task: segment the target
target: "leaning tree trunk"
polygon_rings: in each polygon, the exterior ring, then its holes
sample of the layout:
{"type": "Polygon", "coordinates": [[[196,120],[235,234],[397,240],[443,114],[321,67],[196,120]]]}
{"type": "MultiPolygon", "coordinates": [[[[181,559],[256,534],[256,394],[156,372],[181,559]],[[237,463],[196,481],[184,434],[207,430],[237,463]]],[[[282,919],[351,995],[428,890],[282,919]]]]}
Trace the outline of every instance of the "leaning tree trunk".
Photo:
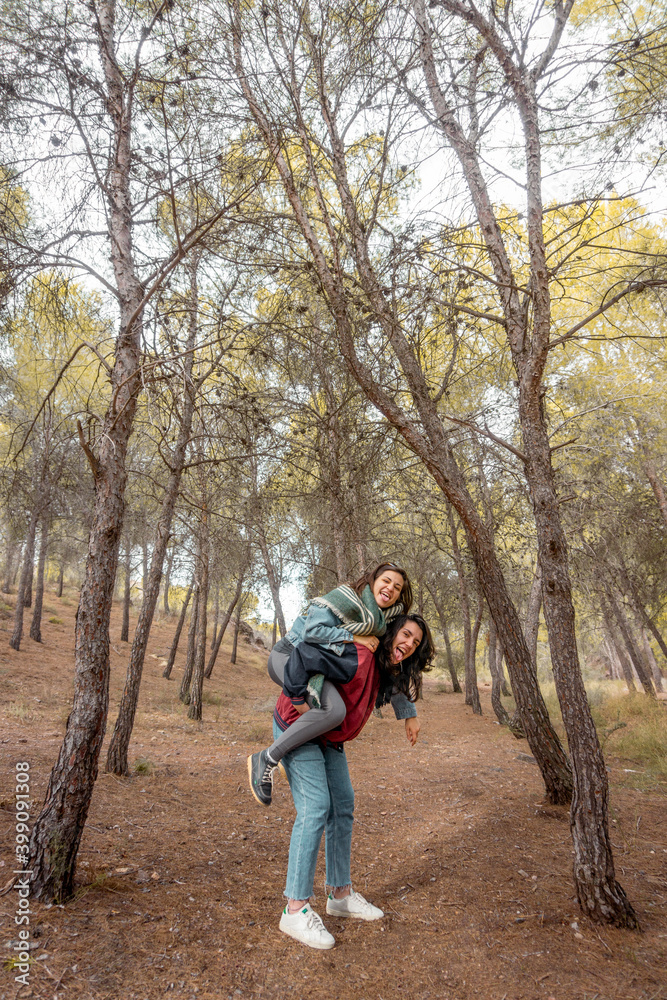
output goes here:
{"type": "Polygon", "coordinates": [[[120,642],[129,642],[129,628],[130,616],[131,594],[131,548],[129,533],[126,538],[126,545],[124,569],[124,585],[121,632],[120,642]]]}
{"type": "Polygon", "coordinates": [[[187,609],[191,598],[195,582],[195,578],[193,577],[185,596],[179,619],[170,651],[163,673],[164,679],[170,679],[171,673],[172,672],[179,643],[186,616],[187,609]]]}
{"type": "MultiPolygon", "coordinates": [[[[118,714],[108,749],[106,771],[121,775],[128,775],[128,750],[135,717],[144,662],[151,628],[158,600],[164,561],[191,433],[194,404],[194,389],[191,382],[197,327],[197,298],[196,261],[190,265],[191,277],[189,330],[183,363],[184,368],[183,379],[184,392],[183,409],[177,441],[169,466],[170,470],[158,519],[149,571],[144,570],[143,585],[143,598],[134,637],[118,714]]],[[[145,557],[148,548],[144,540],[143,551],[145,557]]]]}
{"type": "Polygon", "coordinates": [[[200,469],[201,515],[199,551],[200,555],[199,570],[200,585],[198,607],[197,633],[188,712],[188,718],[198,721],[202,719],[202,705],[203,685],[207,646],[207,607],[209,587],[209,571],[210,541],[208,501],[204,465],[200,469]]]}
{"type": "Polygon", "coordinates": [[[654,684],[657,692],[664,693],[663,677],[656,660],[648,635],[641,622],[638,626],[641,634],[645,657],[645,660],[650,669],[654,684]]]}
{"type": "Polygon", "coordinates": [[[631,627],[620,604],[617,600],[612,588],[609,587],[606,592],[608,601],[634,668],[645,692],[648,696],[654,698],[655,694],[653,683],[643,659],[633,637],[631,627]]]}
{"type": "Polygon", "coordinates": [[[215,645],[211,652],[204,676],[208,679],[211,675],[213,669],[218,655],[222,640],[224,636],[235,607],[240,600],[243,587],[245,566],[238,579],[235,593],[226,611],[220,624],[219,630],[215,645]]]}
{"type": "Polygon", "coordinates": [[[40,515],[39,504],[36,504],[30,519],[24,551],[23,565],[16,600],[13,632],[9,644],[14,650],[19,651],[23,632],[23,625],[24,613],[26,605],[25,598],[28,586],[33,570],[36,533],[40,515]]]}
{"type": "MultiPolygon", "coordinates": [[[[402,329],[371,260],[366,233],[348,179],[344,144],[336,130],[335,116],[330,115],[327,95],[319,95],[332,149],[331,165],[345,214],[345,222],[360,281],[375,318],[383,330],[401,368],[419,417],[417,421],[401,407],[398,396],[377,381],[376,373],[357,354],[355,319],[350,307],[348,284],[334,252],[336,226],[327,215],[329,238],[334,240],[334,247],[324,248],[318,222],[315,227],[284,154],[282,141],[253,90],[243,62],[242,24],[238,19],[231,24],[235,71],[252,116],[271,154],[293,214],[308,247],[321,293],[325,296],[345,362],[369,400],[381,411],[427,468],[447,500],[455,508],[463,524],[478,579],[505,650],[512,686],[530,746],[543,776],[550,802],[568,802],[572,793],[572,777],[568,761],[547,712],[532,666],[518,614],[511,598],[488,530],[481,518],[453,454],[449,438],[421,365],[402,329]]],[[[313,189],[318,190],[319,181],[311,164],[309,168],[313,189]]],[[[447,118],[447,109],[436,108],[439,123],[447,118]]],[[[318,199],[318,212],[326,212],[326,199],[318,199]]],[[[317,84],[322,88],[326,80],[320,74],[317,84]]],[[[480,171],[480,191],[486,188],[480,171]]],[[[516,288],[513,280],[508,291],[516,288]]]]}
{"type": "Polygon", "coordinates": [[[41,629],[41,622],[43,606],[44,584],[45,567],[49,533],[48,516],[44,516],[42,520],[42,527],[40,541],[40,549],[38,561],[37,578],[34,606],[30,630],[30,637],[37,642],[42,642],[41,629]]]}
{"type": "Polygon", "coordinates": [[[601,597],[601,607],[605,629],[611,646],[614,651],[624,677],[629,693],[636,693],[636,688],[632,668],[624,650],[622,640],[620,640],[616,629],[616,624],[613,618],[612,613],[603,597],[601,597]]]}
{"type": "Polygon", "coordinates": [[[105,180],[110,226],[110,249],[120,307],[120,323],[111,375],[111,399],[99,437],[99,450],[96,457],[80,429],[79,436],[94,475],[95,497],[86,568],[76,619],[74,697],[58,759],[51,772],[44,805],[31,833],[29,863],[32,893],[41,900],[63,900],[72,893],[77,853],[98,772],[99,755],[106,727],[109,674],[109,624],[123,520],[126,479],[126,454],[141,385],[141,321],[144,290],[136,275],[132,254],[130,176],[131,166],[131,123],[124,78],[115,58],[116,48],[114,33],[115,5],[109,0],[96,3],[96,27],[106,83],[106,107],[114,127],[109,166],[105,180]]]}

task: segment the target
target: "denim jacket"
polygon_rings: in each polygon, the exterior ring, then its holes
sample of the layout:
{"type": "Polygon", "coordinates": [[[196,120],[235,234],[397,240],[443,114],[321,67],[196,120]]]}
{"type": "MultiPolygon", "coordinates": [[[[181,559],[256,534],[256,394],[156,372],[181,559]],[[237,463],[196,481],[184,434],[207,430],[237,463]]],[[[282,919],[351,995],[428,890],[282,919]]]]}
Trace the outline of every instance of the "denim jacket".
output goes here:
{"type": "MultiPolygon", "coordinates": [[[[339,619],[331,610],[311,603],[305,613],[298,617],[285,637],[294,647],[303,641],[324,646],[340,656],[344,652],[344,643],[354,641],[354,635],[342,626],[339,619]]],[[[396,691],[391,698],[391,705],[398,720],[417,717],[416,707],[404,693],[396,691]]]]}

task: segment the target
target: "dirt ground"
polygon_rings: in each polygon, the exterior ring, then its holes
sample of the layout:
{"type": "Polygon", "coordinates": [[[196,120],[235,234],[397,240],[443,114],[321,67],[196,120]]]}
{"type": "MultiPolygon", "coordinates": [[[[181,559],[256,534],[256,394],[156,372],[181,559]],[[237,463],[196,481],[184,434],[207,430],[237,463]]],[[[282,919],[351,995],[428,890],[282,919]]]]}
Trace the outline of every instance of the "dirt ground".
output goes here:
{"type": "MultiPolygon", "coordinates": [[[[31,903],[32,962],[28,987],[17,987],[7,961],[0,974],[0,1000],[18,997],[144,1000],[163,997],[232,1000],[238,997],[385,1000],[412,997],[458,1000],[664,1000],[667,996],[667,827],[664,795],[627,788],[628,762],[610,758],[612,834],[618,876],[641,917],[643,934],[594,927],[580,916],[573,893],[570,838],[566,812],[543,805],[541,780],[525,746],[495,724],[486,689],[482,695],[484,717],[473,717],[461,698],[429,678],[421,705],[422,737],[414,750],[407,746],[402,723],[374,716],[347,753],[357,798],[352,872],[355,887],[386,912],[383,920],[369,924],[326,917],[337,944],[331,952],[316,952],[298,945],[277,931],[293,810],[287,782],[278,778],[272,808],[257,806],[246,784],[246,755],[268,741],[276,690],[264,672],[265,656],[241,643],[237,665],[231,666],[226,641],[207,689],[203,726],[191,724],[177,698],[184,646],[170,682],[160,676],[175,624],[170,618],[154,625],[129,759],[142,770],[125,780],[100,772],[79,857],[76,897],[64,907],[31,903]]],[[[61,601],[49,593],[45,621],[43,646],[26,639],[19,654],[8,648],[7,619],[0,635],[0,885],[7,885],[13,866],[14,765],[18,759],[31,762],[33,815],[39,811],[71,701],[75,594],[61,601]]],[[[125,674],[128,646],[119,642],[121,609],[114,609],[110,731],[125,674]]],[[[10,958],[15,940],[16,889],[1,897],[3,955],[10,958]]],[[[315,906],[324,914],[323,869],[319,868],[315,906]]]]}

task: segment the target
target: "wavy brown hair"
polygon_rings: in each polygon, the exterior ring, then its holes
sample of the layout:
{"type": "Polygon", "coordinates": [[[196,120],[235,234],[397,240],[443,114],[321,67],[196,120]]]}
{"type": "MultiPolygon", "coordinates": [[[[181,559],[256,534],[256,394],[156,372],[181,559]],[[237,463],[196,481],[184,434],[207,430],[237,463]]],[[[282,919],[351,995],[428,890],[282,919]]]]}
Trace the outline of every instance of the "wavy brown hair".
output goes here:
{"type": "Polygon", "coordinates": [[[404,694],[413,702],[419,698],[422,686],[422,675],[431,669],[430,665],[435,655],[435,649],[429,627],[423,618],[417,614],[401,614],[388,623],[387,630],[381,640],[375,655],[380,674],[380,688],[376,702],[376,708],[389,702],[394,688],[404,694]],[[391,663],[392,642],[397,632],[407,621],[415,622],[422,631],[422,638],[415,652],[405,660],[396,665],[391,663]]]}
{"type": "Polygon", "coordinates": [[[395,563],[389,562],[383,562],[373,569],[368,571],[355,582],[351,586],[360,596],[367,584],[372,588],[374,582],[384,571],[389,570],[398,573],[403,577],[404,583],[397,602],[402,604],[404,612],[407,613],[412,605],[413,599],[412,588],[406,571],[395,563]]]}

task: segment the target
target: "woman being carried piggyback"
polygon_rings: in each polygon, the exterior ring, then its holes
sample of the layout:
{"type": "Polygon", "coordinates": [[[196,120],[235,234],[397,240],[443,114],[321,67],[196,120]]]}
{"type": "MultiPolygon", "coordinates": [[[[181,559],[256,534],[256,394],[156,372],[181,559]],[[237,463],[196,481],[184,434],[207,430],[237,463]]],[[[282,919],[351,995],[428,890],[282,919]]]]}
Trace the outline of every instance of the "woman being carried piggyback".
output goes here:
{"type": "MultiPolygon", "coordinates": [[[[283,731],[270,747],[248,757],[248,771],[251,790],[257,801],[270,806],[274,770],[286,753],[340,727],[346,715],[346,706],[335,685],[348,683],[356,670],[355,642],[375,653],[379,638],[386,634],[387,624],[398,615],[407,613],[412,603],[412,591],[406,571],[392,562],[383,562],[351,585],[342,584],[324,596],[314,598],[299,616],[286,636],[273,647],[268,662],[268,672],[274,682],[281,686],[300,718],[283,731]],[[286,668],[289,660],[290,667],[286,684],[286,668]]],[[[406,717],[400,709],[407,696],[398,690],[391,699],[398,717],[406,717]]]]}

